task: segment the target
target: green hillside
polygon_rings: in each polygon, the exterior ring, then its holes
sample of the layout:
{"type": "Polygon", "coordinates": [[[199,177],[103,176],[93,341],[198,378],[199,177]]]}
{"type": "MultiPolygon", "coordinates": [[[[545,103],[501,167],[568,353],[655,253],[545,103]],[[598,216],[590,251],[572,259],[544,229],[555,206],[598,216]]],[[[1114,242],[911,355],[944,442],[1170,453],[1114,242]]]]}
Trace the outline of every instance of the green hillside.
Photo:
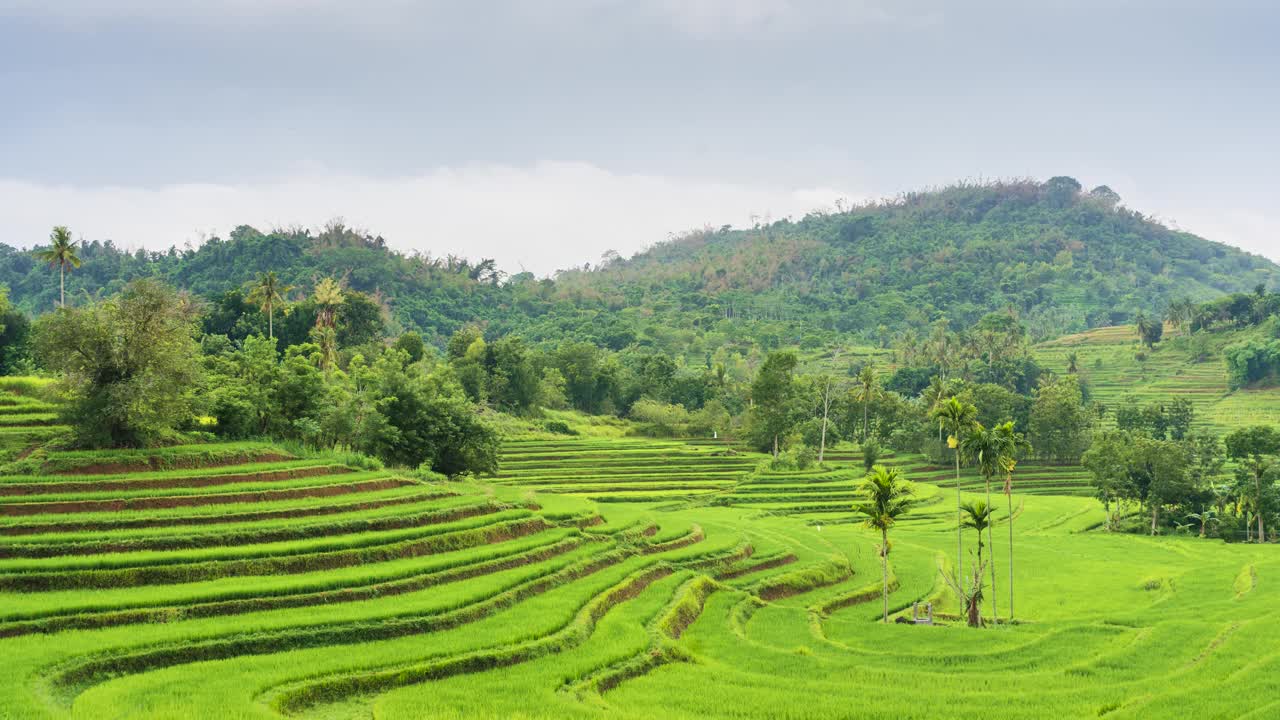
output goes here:
{"type": "MultiPolygon", "coordinates": [[[[1084,193],[1070,177],[1043,182],[1017,181],[959,185],[753,228],[697,231],[627,259],[616,258],[591,269],[563,271],[552,278],[503,274],[494,260],[397,254],[384,238],[332,223],[321,231],[236,229],[226,238],[214,237],[195,248],[129,252],[114,242],[92,240],[79,248],[83,265],[66,276],[71,301],[111,295],[135,277],[155,277],[228,307],[237,307],[236,293],[260,273],[274,271],[301,295],[323,277],[340,278],[348,289],[368,294],[384,307],[393,332],[416,328],[439,347],[460,327],[479,323],[491,337],[517,332],[532,341],[586,340],[616,350],[638,346],[696,359],[729,345],[820,347],[848,343],[851,335],[881,347],[905,329],[921,330],[943,315],[957,328],[969,327],[990,311],[1014,310],[1037,339],[1130,321],[1135,312],[1159,313],[1178,299],[1207,300],[1262,285],[1280,286],[1280,268],[1263,258],[1165,226],[1123,205],[1105,187],[1084,193]]],[[[30,313],[52,309],[58,296],[57,276],[27,252],[0,244],[0,279],[15,306],[30,313]]]]}
{"type": "Polygon", "coordinates": [[[559,284],[590,289],[618,305],[646,305],[669,318],[692,312],[704,323],[738,319],[757,321],[782,320],[805,326],[874,335],[878,328],[921,327],[942,314],[964,328],[989,312],[1014,308],[1036,337],[1044,337],[1127,321],[1137,311],[1160,312],[1177,299],[1209,300],[1223,293],[1251,290],[1258,284],[1274,285],[1280,277],[1275,263],[1171,228],[1119,204],[1119,197],[1104,186],[1085,193],[1072,178],[1054,178],[1046,182],[1018,181],[959,185],[907,195],[834,213],[816,213],[747,230],[720,229],[696,232],[595,271],[563,274],[559,284]]]}
{"type": "Polygon", "coordinates": [[[1218,433],[1253,424],[1280,425],[1280,386],[1231,389],[1223,349],[1259,335],[1256,329],[1192,334],[1167,330],[1166,340],[1149,349],[1141,346],[1134,326],[1113,326],[1067,336],[1039,344],[1033,348],[1033,355],[1045,367],[1057,372],[1066,372],[1073,354],[1081,377],[1090,389],[1092,397],[1112,411],[1126,398],[1132,397],[1142,403],[1170,401],[1185,397],[1195,404],[1197,425],[1218,433]]]}

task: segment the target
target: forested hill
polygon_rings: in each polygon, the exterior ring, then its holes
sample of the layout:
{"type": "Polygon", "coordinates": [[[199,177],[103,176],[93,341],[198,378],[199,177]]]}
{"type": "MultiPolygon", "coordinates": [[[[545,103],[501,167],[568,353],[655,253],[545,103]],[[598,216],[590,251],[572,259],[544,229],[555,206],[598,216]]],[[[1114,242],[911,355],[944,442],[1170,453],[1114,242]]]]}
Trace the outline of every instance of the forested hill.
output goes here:
{"type": "Polygon", "coordinates": [[[1073,178],[1057,177],[1045,182],[1019,181],[956,185],[828,214],[814,213],[798,221],[782,221],[749,230],[706,230],[664,243],[629,260],[617,259],[602,270],[561,274],[560,285],[589,288],[616,304],[676,305],[683,309],[711,306],[722,317],[787,317],[825,327],[870,334],[881,324],[895,330],[906,324],[921,326],[943,314],[962,327],[971,325],[987,312],[1014,307],[1034,334],[1041,337],[1128,321],[1138,310],[1158,314],[1176,299],[1208,300],[1225,292],[1251,291],[1257,284],[1276,285],[1280,270],[1274,263],[1225,245],[1171,229],[1121,204],[1119,196],[1104,185],[1087,192],[1073,178]]]}
{"type": "MultiPolygon", "coordinates": [[[[811,347],[852,334],[875,340],[946,317],[958,328],[970,326],[987,312],[1014,308],[1036,338],[1128,321],[1136,311],[1160,312],[1176,299],[1207,300],[1222,294],[1280,284],[1280,268],[1265,259],[1167,227],[1123,206],[1105,186],[1086,192],[1070,177],[1041,182],[1021,181],[961,185],[751,229],[695,232],[628,259],[616,258],[598,267],[561,272],[553,279],[502,275],[493,261],[396,254],[381,239],[332,223],[318,234],[303,230],[262,232],[245,226],[193,249],[130,253],[109,242],[91,241],[79,250],[83,265],[67,275],[68,302],[113,293],[134,277],[154,276],[208,298],[242,287],[261,272],[276,271],[300,299],[323,277],[332,276],[382,302],[394,330],[416,328],[440,346],[459,326],[484,324],[493,336],[515,331],[534,341],[586,340],[615,349],[637,345],[701,355],[732,341],[811,347]]],[[[58,294],[57,274],[25,252],[0,244],[0,278],[16,307],[40,313],[53,307],[58,294]]],[[[92,237],[93,228],[72,228],[92,237]]]]}

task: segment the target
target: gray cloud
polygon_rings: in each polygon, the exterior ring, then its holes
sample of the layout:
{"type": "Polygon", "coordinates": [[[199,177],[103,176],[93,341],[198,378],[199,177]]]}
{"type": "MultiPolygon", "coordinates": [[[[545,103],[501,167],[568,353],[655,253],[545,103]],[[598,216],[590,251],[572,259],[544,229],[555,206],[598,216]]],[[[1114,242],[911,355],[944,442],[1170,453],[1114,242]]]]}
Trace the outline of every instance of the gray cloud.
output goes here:
{"type": "MultiPolygon", "coordinates": [[[[460,187],[473,189],[479,168],[518,168],[530,178],[547,178],[543,167],[589,167],[612,178],[644,178],[655,225],[618,204],[613,224],[663,238],[675,222],[742,222],[749,211],[795,212],[796,188],[833,188],[882,195],[974,177],[1071,175],[1118,188],[1132,207],[1184,224],[1190,230],[1275,255],[1280,152],[1273,128],[1280,126],[1280,10],[1266,1],[1216,3],[1080,0],[1070,3],[790,0],[505,0],[483,3],[309,0],[232,0],[204,3],[0,0],[0,178],[38,193],[51,214],[95,216],[78,206],[119,187],[140,193],[216,187],[202,198],[245,197],[262,188],[308,187],[331,201],[305,206],[279,191],[280,221],[314,224],[339,213],[404,242],[439,242],[435,226],[359,192],[341,201],[353,178],[400,188],[420,178],[461,178],[460,187]],[[679,189],[708,184],[741,190],[737,200],[691,212],[679,189]]],[[[85,234],[146,243],[261,217],[266,208],[182,196],[189,206],[141,207],[137,216],[103,229],[80,223],[85,234]],[[226,217],[241,206],[252,218],[226,217]]],[[[529,223],[525,237],[491,253],[515,256],[532,241],[555,244],[564,227],[529,223]]],[[[518,205],[537,188],[490,182],[491,206],[518,205]]],[[[1,218],[0,238],[25,237],[29,231],[1,218]]],[[[584,238],[577,263],[600,255],[584,238]]],[[[456,224],[451,235],[485,234],[456,224]]],[[[563,182],[548,193],[576,192],[563,182]]]]}

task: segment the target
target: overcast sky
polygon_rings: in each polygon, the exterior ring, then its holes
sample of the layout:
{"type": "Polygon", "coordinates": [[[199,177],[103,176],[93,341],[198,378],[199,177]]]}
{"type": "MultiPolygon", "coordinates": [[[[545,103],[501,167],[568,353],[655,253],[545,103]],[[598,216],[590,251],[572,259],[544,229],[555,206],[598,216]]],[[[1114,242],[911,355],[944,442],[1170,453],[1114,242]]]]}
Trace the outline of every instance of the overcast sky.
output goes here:
{"type": "Polygon", "coordinates": [[[1131,206],[1190,231],[1280,259],[1280,3],[1270,1],[1078,0],[1073,2],[898,0],[513,0],[454,2],[297,0],[0,0],[0,242],[23,246],[42,242],[53,224],[69,224],[77,235],[154,248],[181,245],[237,226],[319,226],[332,217],[383,235],[396,248],[498,258],[504,269],[543,272],[598,259],[609,248],[627,254],[689,228],[795,215],[845,199],[879,197],[967,178],[1075,176],[1087,187],[1107,183],[1131,206]]]}

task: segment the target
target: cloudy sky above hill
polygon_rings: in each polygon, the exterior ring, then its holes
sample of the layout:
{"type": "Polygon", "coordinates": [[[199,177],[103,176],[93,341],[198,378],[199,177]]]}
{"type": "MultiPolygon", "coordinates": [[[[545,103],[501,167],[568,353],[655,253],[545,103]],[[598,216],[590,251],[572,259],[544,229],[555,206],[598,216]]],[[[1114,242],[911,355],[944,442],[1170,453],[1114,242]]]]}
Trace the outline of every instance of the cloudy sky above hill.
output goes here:
{"type": "Polygon", "coordinates": [[[1117,189],[1128,205],[1192,232],[1280,259],[1280,9],[1270,1],[947,2],[942,0],[506,0],[468,2],[237,0],[178,3],[159,0],[0,0],[0,242],[23,246],[41,242],[52,224],[66,223],[82,236],[153,248],[194,243],[237,226],[319,226],[332,217],[383,235],[397,248],[498,258],[505,269],[545,272],[598,259],[609,248],[627,254],[686,229],[800,215],[812,209],[965,179],[1067,175],[1117,189]]]}

